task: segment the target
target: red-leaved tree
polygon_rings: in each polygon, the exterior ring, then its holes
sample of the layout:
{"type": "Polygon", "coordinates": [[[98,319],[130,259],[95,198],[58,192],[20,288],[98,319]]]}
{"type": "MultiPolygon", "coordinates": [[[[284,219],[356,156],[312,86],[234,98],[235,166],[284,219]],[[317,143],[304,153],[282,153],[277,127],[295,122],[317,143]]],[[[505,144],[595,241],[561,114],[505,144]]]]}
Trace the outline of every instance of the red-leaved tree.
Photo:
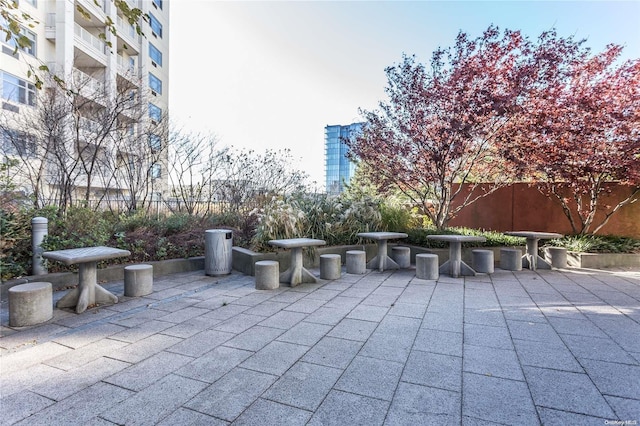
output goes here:
{"type": "Polygon", "coordinates": [[[619,64],[622,46],[610,45],[601,53],[593,55],[582,41],[558,37],[554,30],[542,34],[534,52],[534,59],[537,63],[535,83],[529,90],[525,109],[518,119],[509,121],[498,138],[503,148],[503,155],[509,159],[521,176],[530,178],[541,192],[558,199],[575,233],[597,233],[620,208],[640,199],[640,58],[619,64]],[[601,201],[610,188],[606,182],[616,182],[629,185],[628,196],[613,205],[604,205],[601,201]]]}
{"type": "Polygon", "coordinates": [[[531,43],[518,32],[506,30],[502,32],[492,25],[480,37],[473,39],[461,32],[457,37],[455,46],[447,49],[440,48],[434,52],[428,69],[412,57],[404,56],[402,63],[386,69],[388,101],[379,103],[379,110],[361,112],[365,119],[362,134],[350,142],[350,155],[367,165],[368,177],[380,190],[397,189],[410,198],[431,220],[438,229],[445,228],[448,221],[467,205],[507,183],[509,174],[499,156],[495,139],[509,121],[520,112],[528,89],[532,83],[531,43]],[[471,191],[463,190],[462,183],[469,183],[471,191]]]}

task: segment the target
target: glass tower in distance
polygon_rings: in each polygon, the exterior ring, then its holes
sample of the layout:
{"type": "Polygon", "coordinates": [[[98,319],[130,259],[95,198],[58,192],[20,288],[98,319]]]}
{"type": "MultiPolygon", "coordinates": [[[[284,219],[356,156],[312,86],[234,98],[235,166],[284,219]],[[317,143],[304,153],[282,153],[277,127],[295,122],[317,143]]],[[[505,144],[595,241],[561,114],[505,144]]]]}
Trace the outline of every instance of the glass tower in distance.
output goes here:
{"type": "Polygon", "coordinates": [[[356,163],[347,158],[348,147],[345,141],[355,136],[362,129],[362,123],[354,123],[347,125],[327,125],[325,128],[325,182],[327,194],[338,195],[344,190],[345,184],[348,184],[355,172],[356,163]]]}

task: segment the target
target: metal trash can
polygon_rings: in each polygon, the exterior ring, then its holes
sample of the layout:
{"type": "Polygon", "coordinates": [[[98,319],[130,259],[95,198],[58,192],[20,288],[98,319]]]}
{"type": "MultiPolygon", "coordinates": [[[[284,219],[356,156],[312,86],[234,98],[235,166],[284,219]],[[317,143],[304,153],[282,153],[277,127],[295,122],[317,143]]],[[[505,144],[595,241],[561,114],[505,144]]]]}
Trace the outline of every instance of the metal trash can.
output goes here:
{"type": "Polygon", "coordinates": [[[230,274],[232,271],[232,254],[233,236],[232,230],[220,229],[205,230],[205,274],[213,276],[230,274]]]}

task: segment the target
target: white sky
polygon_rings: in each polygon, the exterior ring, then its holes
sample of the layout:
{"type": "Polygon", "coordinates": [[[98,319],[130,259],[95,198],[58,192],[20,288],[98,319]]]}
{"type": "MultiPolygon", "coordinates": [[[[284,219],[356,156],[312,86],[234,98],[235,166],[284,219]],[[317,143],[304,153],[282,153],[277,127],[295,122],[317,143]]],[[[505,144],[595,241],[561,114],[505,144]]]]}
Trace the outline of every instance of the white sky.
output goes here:
{"type": "Polygon", "coordinates": [[[324,127],[328,124],[348,124],[361,120],[358,109],[374,109],[384,97],[385,77],[384,68],[400,62],[403,53],[415,54],[420,61],[427,62],[437,46],[452,46],[459,29],[477,37],[491,24],[523,32],[534,40],[542,31],[555,27],[561,35],[588,39],[587,45],[595,51],[601,51],[609,42],[625,45],[625,58],[640,58],[640,1],[612,2],[542,2],[462,2],[456,1],[386,2],[230,2],[183,0],[170,0],[170,113],[173,120],[192,130],[215,133],[223,145],[257,150],[290,148],[299,163],[294,165],[307,171],[314,181],[324,184],[324,127]]]}

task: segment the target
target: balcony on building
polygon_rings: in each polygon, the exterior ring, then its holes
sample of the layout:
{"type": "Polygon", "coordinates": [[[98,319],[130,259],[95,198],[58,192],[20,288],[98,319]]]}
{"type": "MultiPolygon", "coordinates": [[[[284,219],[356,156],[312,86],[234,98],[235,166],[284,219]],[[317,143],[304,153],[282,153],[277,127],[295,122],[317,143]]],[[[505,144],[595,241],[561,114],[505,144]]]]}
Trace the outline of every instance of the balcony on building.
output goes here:
{"type": "MultiPolygon", "coordinates": [[[[89,23],[98,24],[104,27],[104,23],[106,19],[104,0],[76,0],[74,6],[74,18],[75,22],[82,22],[82,26],[86,26],[84,22],[89,23]],[[83,13],[78,10],[79,7],[83,13]]],[[[56,40],[56,12],[46,13],[45,22],[45,37],[50,40],[56,40]]]]}
{"type": "Polygon", "coordinates": [[[74,25],[74,52],[75,62],[80,64],[81,67],[85,67],[106,66],[107,60],[107,47],[103,40],[99,38],[99,34],[104,34],[104,25],[99,27],[95,26],[87,27],[82,26],[76,22],[74,25]]]}
{"type": "Polygon", "coordinates": [[[118,120],[124,125],[139,123],[143,114],[143,103],[140,98],[140,90],[129,82],[123,82],[118,78],[118,92],[112,102],[113,107],[116,108],[118,115],[118,120]]]}
{"type": "Polygon", "coordinates": [[[116,23],[117,47],[118,53],[122,54],[124,50],[130,56],[136,55],[140,53],[141,43],[142,37],[137,33],[135,25],[130,24],[125,17],[117,15],[116,19],[116,23]]]}
{"type": "Polygon", "coordinates": [[[84,19],[104,22],[106,17],[105,10],[105,0],[75,0],[75,13],[80,15],[80,11],[78,10],[78,6],[82,8],[82,9],[87,15],[84,19]]]}
{"type": "Polygon", "coordinates": [[[84,117],[80,117],[78,121],[78,128],[80,139],[86,143],[89,143],[96,140],[100,137],[101,127],[99,123],[92,120],[84,117]]]}
{"type": "Polygon", "coordinates": [[[118,84],[121,85],[125,84],[125,82],[121,82],[122,79],[126,80],[126,84],[133,84],[137,87],[140,86],[140,76],[137,65],[138,57],[136,56],[129,56],[125,54],[117,53],[117,64],[118,84]]]}
{"type": "Polygon", "coordinates": [[[87,99],[100,105],[106,105],[106,97],[107,95],[104,80],[104,69],[99,69],[93,70],[95,77],[86,72],[74,67],[72,71],[72,80],[71,89],[75,91],[80,95],[87,99]]]}
{"type": "Polygon", "coordinates": [[[55,40],[56,38],[56,14],[54,13],[48,13],[45,18],[45,35],[46,39],[51,40],[55,40]]]}

